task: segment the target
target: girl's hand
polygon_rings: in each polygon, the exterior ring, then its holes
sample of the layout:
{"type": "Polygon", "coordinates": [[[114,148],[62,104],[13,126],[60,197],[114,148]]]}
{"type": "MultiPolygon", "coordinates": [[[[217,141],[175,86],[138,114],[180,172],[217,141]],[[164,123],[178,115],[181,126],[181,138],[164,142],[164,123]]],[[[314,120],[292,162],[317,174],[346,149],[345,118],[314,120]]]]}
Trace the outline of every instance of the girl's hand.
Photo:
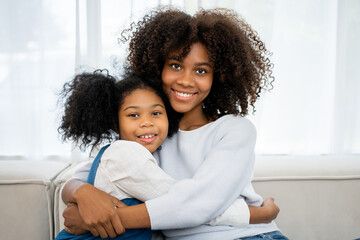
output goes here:
{"type": "Polygon", "coordinates": [[[265,223],[269,223],[274,220],[277,216],[280,210],[278,206],[274,203],[274,198],[270,198],[266,199],[263,203],[261,207],[257,207],[251,206],[249,204],[250,216],[250,224],[265,223]]]}
{"type": "Polygon", "coordinates": [[[274,198],[272,197],[270,197],[263,202],[262,207],[263,207],[267,210],[268,214],[268,221],[266,222],[270,222],[274,220],[277,216],[280,211],[279,207],[274,203],[274,198]]]}
{"type": "MultiPolygon", "coordinates": [[[[79,214],[83,221],[75,226],[74,227],[75,223],[71,223],[73,229],[76,229],[72,231],[79,231],[83,228],[84,224],[89,232],[90,231],[94,236],[100,236],[101,238],[105,238],[109,237],[114,238],[118,235],[123,234],[125,230],[117,213],[116,208],[127,206],[116,198],[96,188],[90,184],[82,184],[73,194],[73,196],[76,201],[78,208],[79,214]]],[[[67,220],[70,222],[70,219],[67,220]]]]}

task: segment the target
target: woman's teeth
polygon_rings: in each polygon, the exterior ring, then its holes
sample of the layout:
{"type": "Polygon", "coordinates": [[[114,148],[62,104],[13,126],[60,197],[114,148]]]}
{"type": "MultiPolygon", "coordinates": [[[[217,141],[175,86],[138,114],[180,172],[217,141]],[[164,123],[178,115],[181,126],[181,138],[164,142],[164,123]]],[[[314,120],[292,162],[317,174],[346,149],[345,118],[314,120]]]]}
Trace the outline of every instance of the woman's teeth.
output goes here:
{"type": "Polygon", "coordinates": [[[174,91],[176,94],[182,97],[190,97],[194,94],[185,93],[181,93],[181,92],[174,91]]]}

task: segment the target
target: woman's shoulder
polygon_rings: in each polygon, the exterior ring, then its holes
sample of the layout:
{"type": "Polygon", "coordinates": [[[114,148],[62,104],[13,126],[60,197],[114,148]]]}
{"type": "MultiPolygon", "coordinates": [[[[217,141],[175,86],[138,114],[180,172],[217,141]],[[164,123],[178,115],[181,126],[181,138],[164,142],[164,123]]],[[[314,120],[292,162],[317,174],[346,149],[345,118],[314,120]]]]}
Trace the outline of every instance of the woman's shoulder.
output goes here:
{"type": "Polygon", "coordinates": [[[240,142],[244,140],[248,141],[251,139],[256,140],[256,135],[257,135],[255,126],[254,125],[250,120],[245,117],[244,117],[237,115],[225,115],[215,121],[216,123],[215,130],[214,128],[215,134],[215,139],[231,138],[235,141],[239,141],[240,142]]]}
{"type": "Polygon", "coordinates": [[[237,129],[245,130],[246,129],[250,131],[255,131],[255,127],[253,123],[247,118],[239,115],[227,114],[229,115],[225,115],[214,121],[215,125],[219,128],[232,130],[237,129]]]}

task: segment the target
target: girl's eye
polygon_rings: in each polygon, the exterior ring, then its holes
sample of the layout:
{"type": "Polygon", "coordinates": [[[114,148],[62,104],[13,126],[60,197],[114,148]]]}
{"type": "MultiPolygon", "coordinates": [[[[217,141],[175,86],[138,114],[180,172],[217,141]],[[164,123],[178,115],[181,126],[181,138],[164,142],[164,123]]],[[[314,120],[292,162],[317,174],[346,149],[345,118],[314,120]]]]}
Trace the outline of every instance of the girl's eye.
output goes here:
{"type": "Polygon", "coordinates": [[[157,111],[152,113],[153,116],[157,116],[162,114],[162,112],[157,111]]]}
{"type": "Polygon", "coordinates": [[[171,67],[176,70],[180,70],[181,68],[182,67],[178,64],[174,63],[169,65],[171,66],[171,67]]]}
{"type": "Polygon", "coordinates": [[[132,114],[128,114],[128,117],[130,117],[134,118],[139,117],[139,114],[135,113],[130,113],[132,114]]]}

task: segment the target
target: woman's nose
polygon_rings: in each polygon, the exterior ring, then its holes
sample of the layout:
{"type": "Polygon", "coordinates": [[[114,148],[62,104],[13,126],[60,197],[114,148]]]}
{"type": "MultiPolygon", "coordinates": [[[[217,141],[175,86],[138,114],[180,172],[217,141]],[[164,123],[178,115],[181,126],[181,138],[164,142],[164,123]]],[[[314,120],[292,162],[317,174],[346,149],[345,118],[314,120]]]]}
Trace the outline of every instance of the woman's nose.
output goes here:
{"type": "Polygon", "coordinates": [[[186,87],[190,87],[194,86],[194,77],[192,73],[192,72],[188,71],[190,72],[185,72],[178,80],[177,82],[178,84],[183,86],[186,87]]]}

